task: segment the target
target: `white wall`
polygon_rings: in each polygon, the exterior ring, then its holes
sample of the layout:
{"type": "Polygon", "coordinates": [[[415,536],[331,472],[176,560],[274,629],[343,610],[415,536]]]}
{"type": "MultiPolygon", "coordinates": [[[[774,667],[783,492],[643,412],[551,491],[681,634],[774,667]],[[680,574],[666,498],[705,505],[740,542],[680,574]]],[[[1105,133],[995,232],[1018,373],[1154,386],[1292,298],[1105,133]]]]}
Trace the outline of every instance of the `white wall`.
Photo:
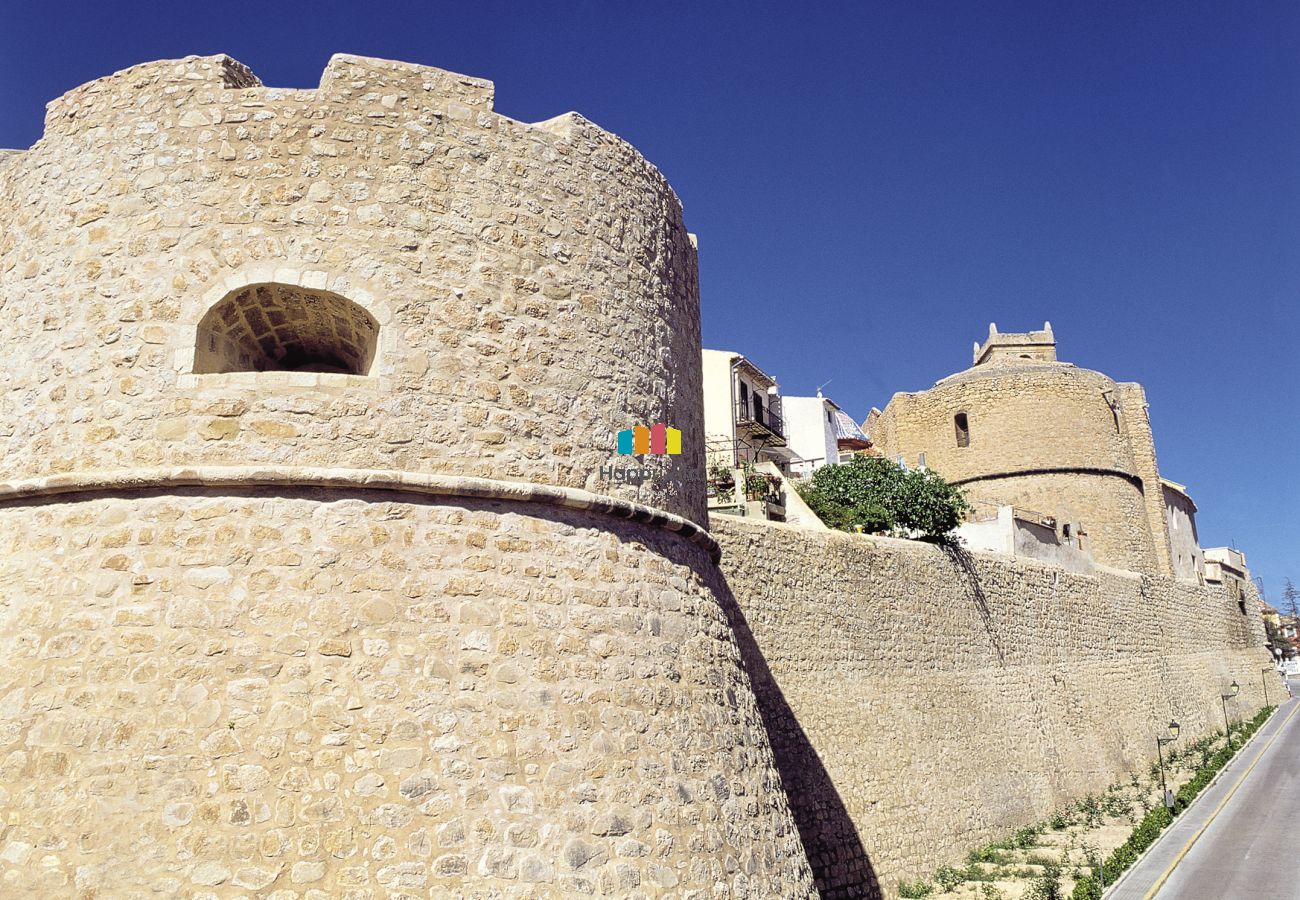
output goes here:
{"type": "MultiPolygon", "coordinates": [[[[739,354],[733,352],[704,349],[702,353],[702,364],[704,403],[704,423],[705,435],[692,437],[706,443],[715,440],[731,441],[734,437],[734,412],[732,408],[732,364],[739,354]]],[[[710,460],[709,465],[715,464],[715,460],[710,460]]]]}
{"type": "Polygon", "coordinates": [[[810,474],[812,470],[829,462],[838,462],[838,450],[832,427],[828,423],[826,417],[830,407],[824,399],[819,397],[796,397],[784,396],[782,400],[787,441],[791,449],[807,462],[803,464],[792,464],[791,470],[801,475],[810,474]]]}
{"type": "Polygon", "coordinates": [[[1175,577],[1185,580],[1198,581],[1204,576],[1205,568],[1196,530],[1193,505],[1187,496],[1164,485],[1165,510],[1169,534],[1171,560],[1175,577]]]}

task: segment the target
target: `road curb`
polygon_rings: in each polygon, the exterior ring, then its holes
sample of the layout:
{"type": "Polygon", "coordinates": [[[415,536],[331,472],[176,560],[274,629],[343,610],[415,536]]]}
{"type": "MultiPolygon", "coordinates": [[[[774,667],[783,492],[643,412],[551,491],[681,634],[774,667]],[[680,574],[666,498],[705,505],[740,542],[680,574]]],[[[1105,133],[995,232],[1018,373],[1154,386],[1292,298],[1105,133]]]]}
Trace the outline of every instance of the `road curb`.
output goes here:
{"type": "MultiPolygon", "coordinates": [[[[1196,808],[1206,797],[1235,761],[1241,758],[1260,736],[1265,726],[1261,725],[1232,757],[1211,779],[1192,802],[1126,870],[1115,883],[1107,887],[1102,895],[1103,900],[1109,897],[1131,877],[1150,854],[1154,852],[1169,836],[1174,826],[1196,808]]],[[[1183,858],[1213,821],[1218,813],[1253,769],[1262,757],[1262,753],[1248,767],[1224,799],[1220,801],[1220,805],[1201,826],[1193,837],[1180,851],[1171,865],[1165,869],[1152,887],[1144,895],[1144,900],[1153,897],[1168,879],[1173,869],[1183,858]]],[[[1285,703],[1279,703],[1264,725],[1274,721],[1273,717],[1281,713],[1285,703]]],[[[1286,722],[1297,712],[1294,708],[1286,717],[1286,722]]],[[[1293,696],[1285,702],[1294,701],[1293,696]]],[[[1278,736],[1274,734],[1270,741],[1278,736]]],[[[1278,730],[1285,725],[1285,720],[1278,730]]]]}

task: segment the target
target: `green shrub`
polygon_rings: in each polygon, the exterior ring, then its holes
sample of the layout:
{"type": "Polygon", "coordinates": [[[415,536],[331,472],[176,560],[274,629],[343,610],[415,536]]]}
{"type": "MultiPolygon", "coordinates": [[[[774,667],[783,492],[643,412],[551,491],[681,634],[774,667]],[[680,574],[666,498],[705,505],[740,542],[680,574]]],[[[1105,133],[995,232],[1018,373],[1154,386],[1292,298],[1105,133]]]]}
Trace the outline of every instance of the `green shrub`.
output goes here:
{"type": "Polygon", "coordinates": [[[933,877],[936,884],[943,892],[950,892],[965,880],[962,873],[950,866],[944,865],[939,868],[935,873],[933,877]]]}
{"type": "Polygon", "coordinates": [[[919,881],[914,883],[900,882],[898,890],[899,897],[905,900],[916,900],[930,896],[933,892],[933,886],[924,881],[919,881]]]}
{"type": "Polygon", "coordinates": [[[1006,852],[1009,848],[1006,842],[1000,842],[978,850],[974,850],[969,853],[967,860],[969,864],[984,863],[996,865],[1005,865],[1013,860],[1012,856],[1006,852]]]}
{"type": "Polygon", "coordinates": [[[950,485],[935,473],[927,470],[908,470],[887,459],[858,455],[847,463],[826,465],[818,469],[810,480],[797,486],[800,496],[828,527],[847,531],[892,532],[903,536],[917,531],[930,540],[943,538],[959,525],[970,508],[960,488],[950,485]]]}
{"type": "Polygon", "coordinates": [[[1101,802],[1101,808],[1105,815],[1115,818],[1126,817],[1131,813],[1131,803],[1115,790],[1111,790],[1104,795],[1101,802]]]}
{"type": "Polygon", "coordinates": [[[1059,865],[1053,862],[1042,875],[1034,880],[1029,890],[1024,896],[1028,900],[1065,900],[1061,883],[1061,869],[1059,865]]]}
{"type": "Polygon", "coordinates": [[[1030,825],[1016,831],[1012,839],[1012,844],[1015,849],[1026,849],[1037,846],[1039,836],[1042,834],[1044,829],[1042,825],[1030,825]]]}
{"type": "Polygon", "coordinates": [[[1088,827],[1098,827],[1102,821],[1102,811],[1100,802],[1096,796],[1090,794],[1078,803],[1078,809],[1084,824],[1088,827]]]}

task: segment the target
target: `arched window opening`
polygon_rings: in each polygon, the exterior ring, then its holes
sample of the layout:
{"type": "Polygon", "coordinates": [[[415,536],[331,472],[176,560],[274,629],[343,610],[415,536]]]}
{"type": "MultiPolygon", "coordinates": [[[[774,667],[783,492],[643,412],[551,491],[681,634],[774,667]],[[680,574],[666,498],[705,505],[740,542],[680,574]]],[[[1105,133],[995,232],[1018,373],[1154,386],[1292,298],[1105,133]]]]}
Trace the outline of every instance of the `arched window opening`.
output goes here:
{"type": "Polygon", "coordinates": [[[277,283],[248,284],[229,293],[209,310],[198,325],[193,372],[199,374],[259,371],[322,372],[367,375],[374,360],[380,324],[361,306],[336,293],[277,283]]]}
{"type": "Polygon", "coordinates": [[[961,448],[968,447],[970,442],[970,435],[967,414],[963,413],[957,413],[954,417],[954,421],[957,447],[961,448]]]}

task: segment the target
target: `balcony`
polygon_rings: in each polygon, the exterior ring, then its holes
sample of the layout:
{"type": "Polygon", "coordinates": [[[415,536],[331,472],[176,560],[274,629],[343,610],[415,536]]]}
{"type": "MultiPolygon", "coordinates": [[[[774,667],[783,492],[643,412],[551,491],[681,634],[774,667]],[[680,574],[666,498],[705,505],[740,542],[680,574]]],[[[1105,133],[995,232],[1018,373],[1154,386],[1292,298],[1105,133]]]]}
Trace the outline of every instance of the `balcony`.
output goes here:
{"type": "Polygon", "coordinates": [[[759,396],[754,396],[747,402],[743,400],[737,402],[735,410],[735,423],[738,436],[745,436],[763,446],[786,446],[782,419],[779,411],[764,406],[759,396]]]}

